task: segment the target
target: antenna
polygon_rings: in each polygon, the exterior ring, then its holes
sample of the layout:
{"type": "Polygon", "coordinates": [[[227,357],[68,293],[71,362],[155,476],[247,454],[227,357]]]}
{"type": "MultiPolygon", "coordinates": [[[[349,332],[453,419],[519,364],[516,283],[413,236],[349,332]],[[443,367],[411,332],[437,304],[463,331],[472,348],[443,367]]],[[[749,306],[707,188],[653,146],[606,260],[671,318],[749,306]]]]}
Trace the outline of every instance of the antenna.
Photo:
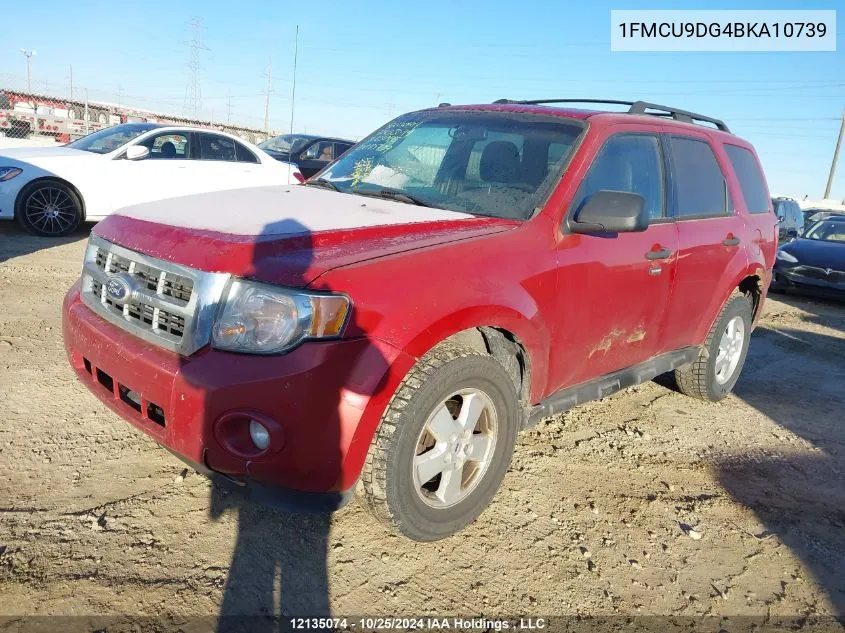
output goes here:
{"type": "Polygon", "coordinates": [[[190,77],[187,83],[183,113],[187,117],[198,119],[202,106],[201,82],[200,75],[201,67],[200,52],[209,50],[202,41],[202,34],[204,27],[202,17],[193,17],[187,24],[192,32],[192,39],[183,43],[190,48],[190,60],[187,65],[190,70],[190,77]]]}
{"type": "Polygon", "coordinates": [[[293,77],[292,87],[291,110],[290,134],[293,134],[294,113],[296,82],[297,56],[298,56],[298,26],[297,24],[295,34],[295,49],[294,54],[293,77]]]}
{"type": "Polygon", "coordinates": [[[264,127],[265,132],[269,133],[269,114],[270,96],[273,91],[272,84],[272,59],[271,56],[268,60],[268,71],[262,75],[267,78],[267,85],[265,91],[265,104],[264,127]]]}

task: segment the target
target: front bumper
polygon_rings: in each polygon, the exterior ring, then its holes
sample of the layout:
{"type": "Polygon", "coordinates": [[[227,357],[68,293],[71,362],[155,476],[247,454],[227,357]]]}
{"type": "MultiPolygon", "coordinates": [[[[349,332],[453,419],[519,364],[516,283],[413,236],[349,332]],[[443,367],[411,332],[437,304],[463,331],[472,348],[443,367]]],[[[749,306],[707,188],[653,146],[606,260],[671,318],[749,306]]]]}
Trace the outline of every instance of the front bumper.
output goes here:
{"type": "Polygon", "coordinates": [[[69,360],[78,377],[109,408],[187,462],[240,483],[249,482],[307,492],[339,492],[354,487],[371,440],[387,402],[414,359],[379,340],[359,339],[304,344],[290,353],[279,356],[242,355],[205,348],[186,358],[144,341],[102,319],[81,302],[78,283],[66,294],[63,312],[63,334],[69,360]],[[249,456],[232,449],[230,424],[221,423],[242,413],[266,420],[271,431],[270,448],[264,454],[249,456]]]}
{"type": "Polygon", "coordinates": [[[773,273],[773,286],[777,289],[797,289],[818,296],[840,299],[845,299],[845,272],[824,269],[797,264],[790,264],[778,261],[775,266],[773,273]]]}

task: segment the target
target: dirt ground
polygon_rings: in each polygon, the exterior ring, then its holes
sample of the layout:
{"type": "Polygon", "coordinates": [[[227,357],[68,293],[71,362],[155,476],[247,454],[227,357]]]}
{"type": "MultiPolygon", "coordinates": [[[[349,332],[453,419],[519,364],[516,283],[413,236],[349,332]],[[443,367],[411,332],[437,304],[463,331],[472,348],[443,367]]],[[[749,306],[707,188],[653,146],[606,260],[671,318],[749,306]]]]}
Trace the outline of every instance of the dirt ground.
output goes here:
{"type": "Polygon", "coordinates": [[[0,616],[47,615],[214,616],[218,614],[324,614],[509,616],[566,614],[810,616],[845,614],[845,305],[781,295],[768,302],[735,393],[720,404],[700,403],[653,382],[569,411],[522,434],[511,470],[493,504],[474,525],[452,538],[433,544],[419,544],[392,536],[354,502],[332,517],[285,515],[212,493],[211,484],[102,406],[75,378],[65,359],[60,326],[61,298],[79,273],[87,232],[60,240],[35,239],[7,226],[0,227],[0,616]]]}

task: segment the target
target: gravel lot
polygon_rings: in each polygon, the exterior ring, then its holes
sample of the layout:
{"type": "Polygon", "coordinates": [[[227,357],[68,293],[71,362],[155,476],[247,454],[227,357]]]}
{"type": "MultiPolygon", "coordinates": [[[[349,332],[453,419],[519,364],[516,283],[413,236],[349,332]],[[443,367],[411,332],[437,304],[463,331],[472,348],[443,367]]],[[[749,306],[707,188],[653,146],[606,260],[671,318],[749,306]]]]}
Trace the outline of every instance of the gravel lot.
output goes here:
{"type": "Polygon", "coordinates": [[[845,613],[845,305],[785,296],[768,302],[735,393],[720,405],[695,401],[653,382],[565,413],[523,434],[502,491],[478,522],[453,538],[426,546],[391,536],[354,503],[332,517],[283,515],[213,492],[209,483],[106,409],[78,382],[66,362],[60,330],[60,299],[78,275],[87,232],[59,240],[32,238],[5,224],[0,230],[0,616],[126,614],[132,617],[321,612],[382,615],[429,613],[496,616],[569,614],[819,616],[845,613]]]}

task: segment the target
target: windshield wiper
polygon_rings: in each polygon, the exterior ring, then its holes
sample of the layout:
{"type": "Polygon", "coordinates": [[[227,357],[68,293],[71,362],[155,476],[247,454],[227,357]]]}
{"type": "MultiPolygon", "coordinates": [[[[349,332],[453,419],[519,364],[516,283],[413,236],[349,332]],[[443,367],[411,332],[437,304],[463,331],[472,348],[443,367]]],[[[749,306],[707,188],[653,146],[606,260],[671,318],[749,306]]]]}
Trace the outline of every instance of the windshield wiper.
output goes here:
{"type": "Polygon", "coordinates": [[[393,200],[410,204],[432,208],[441,208],[427,202],[420,198],[402,191],[387,189],[367,190],[355,189],[350,192],[359,195],[379,198],[393,200]]]}
{"type": "Polygon", "coordinates": [[[335,184],[328,180],[324,178],[319,178],[315,180],[307,180],[304,184],[308,186],[315,186],[324,188],[339,192],[340,190],[335,184]]]}

